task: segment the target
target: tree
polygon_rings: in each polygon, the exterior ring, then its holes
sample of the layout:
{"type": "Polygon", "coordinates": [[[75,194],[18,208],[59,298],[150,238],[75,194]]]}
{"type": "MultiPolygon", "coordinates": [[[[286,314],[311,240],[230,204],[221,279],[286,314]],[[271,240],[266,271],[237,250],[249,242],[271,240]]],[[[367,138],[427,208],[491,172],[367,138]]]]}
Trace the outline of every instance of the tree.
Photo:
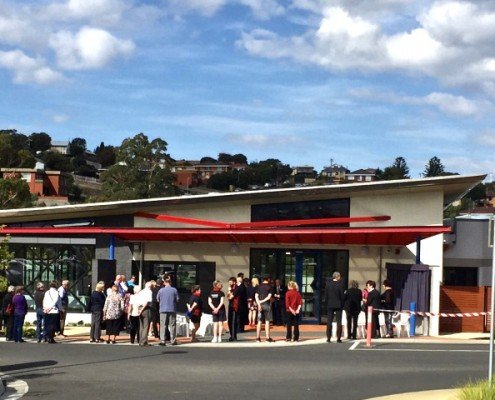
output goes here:
{"type": "Polygon", "coordinates": [[[51,146],[51,138],[47,133],[43,132],[38,132],[40,133],[32,133],[29,137],[30,148],[32,153],[35,154],[49,150],[51,146]]]}
{"type": "Polygon", "coordinates": [[[397,157],[394,162],[391,166],[385,168],[382,175],[382,180],[409,179],[409,169],[405,160],[403,157],[397,157]]]}
{"type": "Polygon", "coordinates": [[[117,164],[112,166],[101,176],[102,184],[102,198],[106,200],[118,200],[148,198],[177,194],[177,190],[173,183],[176,177],[170,170],[170,156],[166,153],[167,143],[159,138],[149,141],[146,135],[140,133],[132,138],[125,139],[119,148],[117,154],[117,164]]]}
{"type": "Polygon", "coordinates": [[[52,151],[48,151],[43,154],[43,161],[45,165],[45,170],[51,170],[67,172],[71,172],[73,169],[70,159],[68,156],[52,151]]]}
{"type": "Polygon", "coordinates": [[[246,164],[248,163],[247,158],[244,154],[240,154],[240,153],[232,156],[232,159],[234,163],[239,164],[246,164]]]}
{"type": "Polygon", "coordinates": [[[230,164],[233,162],[233,158],[231,154],[225,153],[219,153],[218,158],[218,162],[222,164],[230,164]]]}
{"type": "Polygon", "coordinates": [[[441,161],[438,157],[434,156],[428,162],[425,166],[425,171],[424,169],[423,176],[426,177],[430,177],[441,176],[444,172],[444,167],[441,161]]]}
{"type": "Polygon", "coordinates": [[[70,156],[75,157],[82,157],[85,153],[87,148],[86,145],[86,140],[82,138],[74,138],[69,144],[69,150],[70,156]]]}
{"type": "Polygon", "coordinates": [[[0,209],[11,209],[31,207],[33,204],[33,197],[30,192],[28,184],[23,180],[18,177],[14,177],[6,179],[0,179],[0,209]]]}
{"type": "MultiPolygon", "coordinates": [[[[3,237],[0,242],[0,293],[6,292],[7,288],[8,282],[5,276],[5,271],[9,268],[9,263],[14,257],[14,253],[9,251],[9,247],[8,245],[10,238],[8,235],[3,237]]],[[[0,226],[0,234],[3,228],[0,226]]]]}
{"type": "Polygon", "coordinates": [[[100,163],[104,169],[116,163],[116,150],[114,146],[106,146],[102,141],[101,144],[96,148],[94,152],[96,157],[96,161],[100,163]]]}
{"type": "Polygon", "coordinates": [[[202,158],[201,157],[200,164],[216,164],[217,162],[217,160],[211,157],[207,156],[206,156],[202,158]]]}
{"type": "Polygon", "coordinates": [[[25,149],[23,149],[18,152],[18,165],[16,165],[20,168],[34,168],[36,164],[36,161],[34,157],[30,151],[25,149]]]}
{"type": "Polygon", "coordinates": [[[230,186],[234,186],[237,184],[238,178],[236,173],[232,171],[228,171],[217,174],[212,175],[208,181],[207,187],[217,190],[221,191],[225,191],[229,190],[230,186]]]}

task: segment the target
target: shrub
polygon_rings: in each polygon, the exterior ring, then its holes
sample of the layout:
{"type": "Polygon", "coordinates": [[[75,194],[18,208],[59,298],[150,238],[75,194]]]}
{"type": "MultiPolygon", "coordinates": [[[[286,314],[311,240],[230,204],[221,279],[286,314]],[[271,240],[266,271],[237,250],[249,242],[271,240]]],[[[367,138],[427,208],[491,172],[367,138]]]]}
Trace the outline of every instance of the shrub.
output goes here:
{"type": "Polygon", "coordinates": [[[29,338],[33,338],[36,337],[36,330],[33,328],[24,328],[23,331],[23,337],[29,338]]]}
{"type": "Polygon", "coordinates": [[[81,320],[77,322],[77,325],[80,326],[84,326],[84,322],[85,321],[81,320]]]}
{"type": "Polygon", "coordinates": [[[457,400],[495,400],[495,383],[490,386],[487,380],[478,380],[480,381],[468,382],[467,384],[460,388],[460,392],[457,400]]]}
{"type": "Polygon", "coordinates": [[[31,323],[27,321],[24,323],[24,326],[28,327],[31,326],[31,323]]]}

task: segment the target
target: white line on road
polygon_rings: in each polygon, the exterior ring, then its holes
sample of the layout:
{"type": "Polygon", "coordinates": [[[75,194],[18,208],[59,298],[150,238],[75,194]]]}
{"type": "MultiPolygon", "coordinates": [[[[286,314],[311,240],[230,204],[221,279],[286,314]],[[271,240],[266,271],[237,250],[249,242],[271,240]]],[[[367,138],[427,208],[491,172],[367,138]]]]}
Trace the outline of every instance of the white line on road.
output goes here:
{"type": "Polygon", "coordinates": [[[0,377],[5,383],[5,392],[0,396],[0,400],[16,400],[22,398],[29,390],[29,386],[25,381],[16,379],[14,377],[7,375],[0,375],[0,377]]]}
{"type": "Polygon", "coordinates": [[[354,350],[359,346],[360,342],[358,341],[354,342],[353,345],[348,349],[350,350],[354,350]]]}
{"type": "Polygon", "coordinates": [[[351,348],[351,350],[366,351],[372,350],[373,351],[384,351],[407,352],[468,352],[472,353],[476,352],[481,353],[486,353],[490,351],[486,350],[479,350],[457,349],[400,349],[374,348],[370,349],[366,348],[354,348],[356,349],[351,348]]]}

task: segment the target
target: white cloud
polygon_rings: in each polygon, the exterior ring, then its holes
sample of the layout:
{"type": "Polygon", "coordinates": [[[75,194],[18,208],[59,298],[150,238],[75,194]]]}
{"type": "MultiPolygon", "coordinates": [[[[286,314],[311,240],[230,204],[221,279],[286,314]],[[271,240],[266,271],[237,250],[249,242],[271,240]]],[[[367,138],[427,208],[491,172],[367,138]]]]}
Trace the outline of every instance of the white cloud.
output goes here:
{"type": "Polygon", "coordinates": [[[12,71],[13,73],[15,83],[26,83],[49,84],[63,80],[63,76],[59,73],[46,66],[43,60],[30,57],[18,49],[11,51],[0,51],[0,66],[12,71]]]}
{"type": "Polygon", "coordinates": [[[124,0],[69,0],[64,3],[60,3],[54,2],[45,7],[40,10],[40,18],[52,21],[64,21],[77,20],[88,21],[94,24],[103,25],[114,25],[120,22],[123,17],[123,13],[131,7],[131,2],[124,0]]]}
{"type": "Polygon", "coordinates": [[[53,35],[50,41],[50,45],[56,53],[58,65],[62,68],[67,70],[90,69],[95,69],[104,67],[116,58],[129,56],[134,51],[135,47],[134,43],[129,40],[122,40],[117,38],[107,31],[100,29],[88,27],[84,27],[75,35],[68,31],[61,31],[53,35]]]}
{"type": "Polygon", "coordinates": [[[170,8],[174,12],[179,15],[185,13],[192,11],[196,11],[206,16],[210,16],[214,15],[217,11],[227,4],[228,0],[167,0],[170,8]]]}
{"type": "Polygon", "coordinates": [[[68,121],[70,117],[68,115],[64,114],[56,114],[52,116],[53,121],[56,123],[60,124],[64,123],[68,121]]]}
{"type": "Polygon", "coordinates": [[[474,141],[478,144],[482,146],[484,146],[495,147],[495,131],[491,130],[486,130],[482,132],[473,136],[474,141]]]}
{"type": "Polygon", "coordinates": [[[479,100],[470,100],[463,96],[458,96],[447,93],[433,92],[424,96],[408,96],[366,88],[357,88],[349,91],[349,95],[355,98],[377,101],[381,101],[393,104],[403,104],[417,106],[433,106],[443,113],[455,117],[473,117],[481,115],[485,111],[493,110],[493,105],[487,101],[479,100]]]}
{"type": "Polygon", "coordinates": [[[383,0],[374,2],[329,0],[294,0],[293,7],[306,10],[318,18],[318,22],[301,35],[289,36],[264,29],[256,29],[244,33],[238,44],[254,55],[269,58],[287,58],[303,64],[312,64],[332,70],[349,70],[381,72],[397,71],[431,77],[448,86],[476,86],[495,96],[495,48],[492,43],[495,36],[495,11],[482,2],[452,1],[422,2],[426,7],[421,11],[409,0],[383,0]],[[390,16],[384,14],[387,5],[393,5],[397,9],[402,7],[402,14],[396,12],[395,18],[403,18],[409,23],[390,26],[390,16]],[[407,18],[407,12],[412,12],[417,21],[407,18]]]}
{"type": "Polygon", "coordinates": [[[263,19],[268,19],[273,16],[278,16],[284,14],[285,10],[276,0],[238,0],[241,4],[246,6],[250,8],[256,18],[263,19]]]}
{"type": "Polygon", "coordinates": [[[286,146],[293,145],[300,142],[300,138],[295,135],[279,135],[257,134],[230,134],[226,136],[226,140],[232,143],[252,147],[262,147],[275,144],[278,146],[286,146]]]}

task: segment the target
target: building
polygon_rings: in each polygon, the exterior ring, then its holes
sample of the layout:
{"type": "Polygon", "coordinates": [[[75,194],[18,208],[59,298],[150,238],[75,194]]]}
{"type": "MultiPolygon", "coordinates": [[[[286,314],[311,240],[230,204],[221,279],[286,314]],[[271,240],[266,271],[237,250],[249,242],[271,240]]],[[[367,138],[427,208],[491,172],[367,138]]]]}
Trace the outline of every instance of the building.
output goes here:
{"type": "Polygon", "coordinates": [[[3,179],[18,177],[27,182],[30,192],[35,195],[40,199],[49,199],[67,201],[68,199],[68,190],[67,186],[68,174],[58,171],[47,171],[40,169],[18,168],[2,168],[1,171],[3,179]]]}
{"type": "Polygon", "coordinates": [[[64,155],[68,155],[69,154],[69,150],[70,142],[68,141],[52,141],[51,144],[50,150],[64,155]]]}
{"type": "MultiPolygon", "coordinates": [[[[409,308],[409,298],[418,301],[418,310],[439,312],[440,286],[443,279],[443,235],[452,229],[443,225],[443,208],[482,180],[485,176],[450,176],[432,178],[265,190],[76,205],[61,207],[0,211],[0,224],[5,224],[4,233],[11,235],[11,246],[16,255],[11,267],[11,276],[27,286],[27,293],[32,293],[36,280],[67,279],[71,281],[71,306],[73,310],[82,310],[93,284],[100,280],[111,283],[116,273],[139,276],[141,282],[170,272],[184,301],[192,284],[201,284],[206,295],[214,279],[225,280],[242,271],[246,276],[263,275],[298,281],[304,300],[303,321],[310,323],[325,322],[325,308],[322,295],[327,277],[337,270],[342,274],[345,284],[356,279],[363,286],[368,279],[375,280],[379,286],[384,279],[411,279],[422,293],[395,284],[398,309],[409,308]]],[[[439,318],[433,316],[418,332],[439,334],[439,318]]]]}
{"type": "Polygon", "coordinates": [[[326,167],[322,170],[321,175],[325,180],[329,183],[337,184],[345,182],[347,175],[350,171],[346,168],[342,166],[334,165],[331,167],[326,167]]]}
{"type": "Polygon", "coordinates": [[[368,168],[366,169],[359,169],[355,171],[348,173],[346,177],[346,180],[350,182],[372,182],[376,180],[376,169],[372,168],[368,168]]]}

